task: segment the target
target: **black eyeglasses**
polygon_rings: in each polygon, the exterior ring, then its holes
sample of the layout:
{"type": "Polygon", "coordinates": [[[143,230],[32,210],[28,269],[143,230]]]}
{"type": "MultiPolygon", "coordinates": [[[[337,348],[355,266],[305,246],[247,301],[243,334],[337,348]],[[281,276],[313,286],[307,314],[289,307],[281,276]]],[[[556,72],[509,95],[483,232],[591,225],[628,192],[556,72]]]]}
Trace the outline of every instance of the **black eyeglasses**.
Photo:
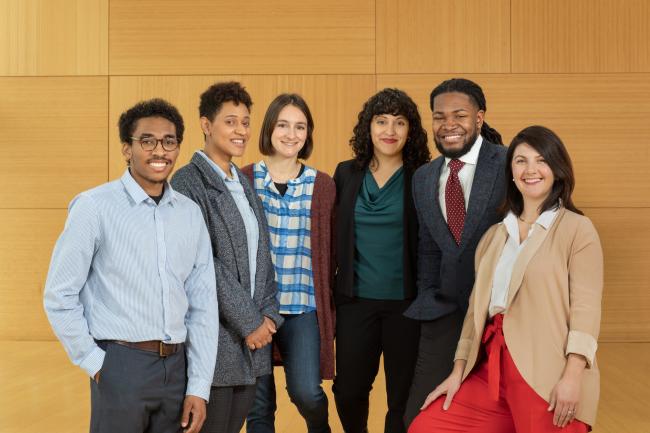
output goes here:
{"type": "Polygon", "coordinates": [[[146,136],[148,137],[129,137],[133,140],[139,142],[143,150],[148,151],[153,151],[158,145],[159,142],[165,151],[173,151],[177,149],[179,145],[179,140],[175,137],[165,137],[161,139],[158,139],[154,137],[146,136]]]}

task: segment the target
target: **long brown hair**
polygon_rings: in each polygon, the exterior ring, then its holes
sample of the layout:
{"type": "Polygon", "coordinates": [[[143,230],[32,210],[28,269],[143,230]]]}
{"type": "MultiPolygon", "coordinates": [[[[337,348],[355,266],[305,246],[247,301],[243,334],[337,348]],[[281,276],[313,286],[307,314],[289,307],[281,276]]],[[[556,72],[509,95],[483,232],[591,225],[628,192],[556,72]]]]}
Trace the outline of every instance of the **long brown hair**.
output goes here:
{"type": "Polygon", "coordinates": [[[575,185],[575,178],[570,157],[561,139],[551,130],[543,126],[536,125],[527,127],[518,133],[512,140],[507,151],[505,168],[506,172],[506,194],[505,199],[499,210],[503,216],[511,210],[515,215],[520,216],[523,211],[523,197],[513,181],[512,163],[514,152],[518,145],[526,143],[538,152],[545,160],[554,175],[554,181],[550,193],[539,209],[540,213],[560,206],[579,214],[584,214],[573,204],[572,195],[575,185]]]}

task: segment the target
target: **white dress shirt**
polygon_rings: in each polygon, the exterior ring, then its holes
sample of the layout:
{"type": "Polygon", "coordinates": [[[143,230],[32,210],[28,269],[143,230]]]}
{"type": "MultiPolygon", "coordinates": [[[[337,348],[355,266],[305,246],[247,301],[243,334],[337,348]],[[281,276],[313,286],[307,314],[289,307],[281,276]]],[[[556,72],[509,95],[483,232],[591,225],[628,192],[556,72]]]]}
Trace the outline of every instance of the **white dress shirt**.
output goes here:
{"type": "MultiPolygon", "coordinates": [[[[481,135],[479,135],[469,151],[457,159],[461,161],[465,164],[461,169],[458,174],[459,179],[463,192],[465,204],[465,209],[467,210],[468,205],[479,154],[483,139],[481,135]]],[[[445,188],[450,172],[448,165],[452,158],[445,157],[444,165],[441,170],[438,187],[439,199],[440,207],[445,221],[447,220],[445,194],[445,188]]]]}
{"type": "Polygon", "coordinates": [[[505,217],[502,223],[506,228],[508,233],[508,237],[494,272],[489,309],[489,316],[492,317],[506,310],[510,283],[514,265],[521,251],[525,248],[527,241],[535,230],[548,230],[552,224],[559,209],[555,208],[546,211],[541,214],[529,230],[528,235],[524,241],[520,242],[518,222],[518,217],[511,212],[505,217]]]}

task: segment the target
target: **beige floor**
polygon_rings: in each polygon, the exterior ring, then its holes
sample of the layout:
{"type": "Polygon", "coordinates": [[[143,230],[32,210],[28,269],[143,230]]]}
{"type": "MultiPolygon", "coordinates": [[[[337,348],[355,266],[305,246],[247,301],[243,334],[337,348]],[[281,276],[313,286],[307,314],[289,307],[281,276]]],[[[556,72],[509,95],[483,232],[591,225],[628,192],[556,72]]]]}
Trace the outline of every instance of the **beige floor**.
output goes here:
{"type": "MultiPolygon", "coordinates": [[[[88,381],[80,370],[70,365],[60,345],[55,342],[0,342],[2,353],[0,357],[0,433],[79,433],[88,431],[89,404],[88,381]]],[[[601,343],[599,350],[599,362],[602,372],[601,399],[599,417],[594,433],[650,433],[650,343],[601,343]]],[[[304,423],[284,392],[279,391],[277,433],[300,433],[306,431],[304,423]]],[[[379,374],[371,399],[369,429],[371,433],[383,432],[383,414],[386,407],[383,374],[379,374]]],[[[331,382],[326,382],[326,390],[330,399],[330,419],[333,432],[338,433],[342,430],[336,414],[331,393],[331,382]]],[[[283,382],[282,369],[276,369],[278,382],[283,382]]],[[[283,383],[278,383],[278,390],[284,389],[283,383]]]]}

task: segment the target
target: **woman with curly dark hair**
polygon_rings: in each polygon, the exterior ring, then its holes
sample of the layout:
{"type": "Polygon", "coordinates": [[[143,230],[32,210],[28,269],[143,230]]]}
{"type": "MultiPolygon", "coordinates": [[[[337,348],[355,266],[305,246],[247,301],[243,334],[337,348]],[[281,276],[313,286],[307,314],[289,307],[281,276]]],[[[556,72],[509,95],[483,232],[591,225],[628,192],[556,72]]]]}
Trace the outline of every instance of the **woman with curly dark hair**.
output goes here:
{"type": "Polygon", "coordinates": [[[397,89],[385,89],[368,99],[360,113],[350,141],[354,159],[339,164],[334,175],[337,190],[336,213],[336,267],[335,300],[337,305],[336,342],[336,359],[337,371],[333,388],[337,408],[345,433],[367,432],[369,396],[383,352],[386,382],[388,410],[385,421],[385,432],[404,432],[403,416],[416,358],[419,335],[419,323],[402,315],[416,294],[415,281],[418,228],[416,214],[411,195],[411,178],[416,169],[431,159],[426,134],[416,105],[408,95],[397,89]]]}

